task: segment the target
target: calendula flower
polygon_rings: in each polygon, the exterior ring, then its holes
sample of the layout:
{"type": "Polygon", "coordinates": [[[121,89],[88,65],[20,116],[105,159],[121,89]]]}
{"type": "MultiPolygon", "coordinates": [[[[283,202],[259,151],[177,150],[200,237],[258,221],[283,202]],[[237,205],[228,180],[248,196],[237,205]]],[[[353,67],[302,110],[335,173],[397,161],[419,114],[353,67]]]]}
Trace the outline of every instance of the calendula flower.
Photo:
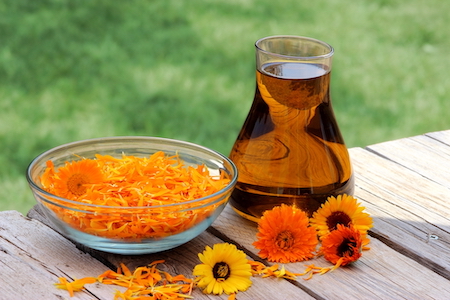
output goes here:
{"type": "MultiPolygon", "coordinates": [[[[52,186],[46,187],[52,193],[65,198],[74,199],[86,193],[87,185],[98,183],[103,181],[103,175],[102,171],[98,166],[96,161],[85,159],[78,161],[66,162],[65,166],[58,169],[58,172],[50,172],[44,173],[44,176],[53,176],[52,186]]],[[[48,183],[51,181],[47,178],[42,178],[41,183],[48,183]]]]}
{"type": "Polygon", "coordinates": [[[348,227],[340,224],[338,224],[335,230],[332,231],[328,234],[322,237],[322,245],[319,252],[324,255],[325,259],[326,259],[335,265],[331,267],[320,267],[313,264],[308,265],[304,272],[299,274],[294,274],[299,276],[308,275],[304,280],[308,280],[312,278],[314,274],[320,274],[322,275],[338,268],[349,264],[359,259],[362,255],[364,240],[359,230],[355,229],[352,225],[348,227]]]}
{"type": "Polygon", "coordinates": [[[336,229],[339,224],[346,226],[352,226],[360,232],[364,236],[373,225],[373,221],[369,214],[363,212],[365,208],[360,205],[355,198],[349,195],[343,194],[336,197],[329,197],[327,201],[315,212],[310,220],[310,224],[317,230],[319,237],[323,237],[336,229]]]}
{"type": "Polygon", "coordinates": [[[308,218],[305,212],[293,206],[283,204],[270,210],[265,211],[258,223],[258,227],[257,240],[253,244],[256,248],[260,250],[258,254],[261,258],[267,259],[273,262],[287,263],[292,262],[303,261],[314,257],[314,252],[318,243],[318,241],[315,229],[309,226],[308,218]]]}
{"type": "Polygon", "coordinates": [[[332,269],[334,269],[340,266],[344,266],[358,260],[362,255],[362,239],[360,231],[351,226],[348,227],[338,224],[336,229],[331,232],[327,235],[323,237],[322,242],[321,251],[326,259],[336,266],[332,269]]]}
{"type": "Polygon", "coordinates": [[[196,278],[197,286],[202,289],[204,293],[221,295],[220,294],[225,293],[231,295],[240,291],[244,291],[253,284],[250,279],[252,275],[251,266],[248,261],[244,252],[238,249],[235,245],[227,243],[214,244],[212,248],[207,245],[203,252],[198,255],[202,263],[195,266],[193,270],[193,274],[196,278]]]}

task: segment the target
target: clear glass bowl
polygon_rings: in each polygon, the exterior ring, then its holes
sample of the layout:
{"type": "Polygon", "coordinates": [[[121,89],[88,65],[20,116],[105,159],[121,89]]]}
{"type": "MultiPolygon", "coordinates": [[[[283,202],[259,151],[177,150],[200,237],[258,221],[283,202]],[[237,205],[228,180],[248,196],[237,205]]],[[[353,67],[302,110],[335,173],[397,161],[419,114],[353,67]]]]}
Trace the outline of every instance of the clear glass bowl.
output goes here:
{"type": "MultiPolygon", "coordinates": [[[[218,152],[192,143],[170,139],[151,137],[108,137],[79,141],[59,146],[43,153],[34,159],[28,167],[26,176],[34,196],[42,210],[57,230],[70,239],[91,248],[112,253],[123,254],[143,254],[159,252],[179,246],[193,239],[209,227],[222,211],[226,205],[237,180],[238,171],[232,161],[218,152]],[[82,158],[95,158],[95,154],[108,155],[119,158],[124,154],[129,156],[146,157],[161,150],[168,155],[173,155],[177,154],[186,166],[206,165],[211,175],[222,174],[231,181],[221,190],[208,196],[179,204],[153,206],[133,207],[104,206],[82,203],[53,195],[43,190],[40,179],[46,168],[49,160],[53,162],[55,169],[63,165],[68,161],[73,161],[82,158]],[[162,236],[150,236],[143,238],[111,236],[106,236],[100,232],[92,233],[84,227],[85,221],[99,218],[113,221],[119,219],[127,226],[127,222],[131,223],[141,219],[149,220],[156,216],[157,221],[166,218],[180,220],[181,224],[175,230],[170,230],[162,236]]],[[[146,225],[149,231],[151,226],[159,226],[157,224],[146,225]]]]}

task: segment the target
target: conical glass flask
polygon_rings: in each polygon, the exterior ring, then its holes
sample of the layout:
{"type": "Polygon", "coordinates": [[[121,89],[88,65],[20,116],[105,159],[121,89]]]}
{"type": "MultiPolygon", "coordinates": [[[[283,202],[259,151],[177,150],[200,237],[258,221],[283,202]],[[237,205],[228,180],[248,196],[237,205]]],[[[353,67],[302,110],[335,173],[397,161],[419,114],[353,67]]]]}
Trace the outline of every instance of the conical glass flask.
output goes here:
{"type": "Polygon", "coordinates": [[[343,194],[352,195],[354,188],[353,173],[348,151],[335,118],[330,97],[330,75],[333,52],[331,45],[315,39],[293,36],[273,36],[260,39],[256,43],[256,91],[251,108],[229,156],[239,170],[238,182],[230,200],[233,209],[242,216],[256,222],[265,211],[283,203],[296,206],[311,215],[329,196],[343,194]]]}

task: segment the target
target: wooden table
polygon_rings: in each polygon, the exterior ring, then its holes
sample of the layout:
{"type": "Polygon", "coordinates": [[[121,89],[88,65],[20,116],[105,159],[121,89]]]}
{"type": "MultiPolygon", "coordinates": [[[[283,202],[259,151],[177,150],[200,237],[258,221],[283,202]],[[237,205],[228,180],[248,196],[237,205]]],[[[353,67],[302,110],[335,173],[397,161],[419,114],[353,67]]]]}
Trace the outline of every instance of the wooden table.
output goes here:
{"type": "MultiPolygon", "coordinates": [[[[371,231],[371,250],[364,252],[360,260],[348,267],[342,267],[330,273],[315,276],[307,281],[300,277],[294,282],[282,279],[254,277],[252,288],[237,295],[239,299],[450,299],[450,130],[371,145],[365,148],[351,148],[350,152],[356,178],[355,197],[360,200],[374,219],[374,227],[371,231]]],[[[70,279],[99,275],[109,268],[116,269],[121,262],[132,268],[161,259],[166,261],[161,267],[173,274],[183,274],[190,276],[194,266],[199,263],[197,254],[203,251],[205,246],[225,241],[232,242],[246,251],[250,259],[256,259],[256,250],[252,245],[257,230],[256,225],[239,217],[228,207],[208,230],[190,242],[175,249],[156,254],[137,256],[123,256],[104,253],[77,246],[46,225],[46,220],[33,208],[26,217],[15,211],[0,212],[0,299],[69,299],[67,291],[56,289],[53,285],[61,276],[70,279]]],[[[92,284],[85,291],[76,293],[74,299],[113,299],[114,286],[92,284]]],[[[218,296],[206,295],[197,290],[192,294],[198,299],[227,299],[226,295],[218,296]]],[[[288,270],[294,272],[304,272],[306,262],[285,265],[288,270]]],[[[331,266],[322,257],[311,261],[318,266],[331,266]]]]}

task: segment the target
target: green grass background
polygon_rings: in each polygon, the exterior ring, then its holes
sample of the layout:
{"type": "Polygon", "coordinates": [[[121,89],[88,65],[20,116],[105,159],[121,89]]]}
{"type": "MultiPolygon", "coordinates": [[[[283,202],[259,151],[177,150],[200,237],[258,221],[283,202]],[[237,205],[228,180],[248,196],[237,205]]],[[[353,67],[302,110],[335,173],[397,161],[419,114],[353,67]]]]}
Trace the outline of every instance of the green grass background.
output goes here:
{"type": "Polygon", "coordinates": [[[26,167],[35,156],[48,149],[63,143],[96,137],[126,135],[160,136],[195,142],[219,151],[227,155],[248,112],[254,94],[254,42],[261,37],[280,34],[309,36],[327,42],[335,48],[332,78],[332,96],[335,113],[348,147],[361,146],[437,130],[450,129],[450,103],[447,96],[450,91],[450,36],[449,25],[450,1],[432,0],[317,0],[313,1],[291,0],[149,0],[145,1],[79,0],[2,0],[0,4],[0,146],[0,210],[16,209],[24,213],[35,203],[25,179],[26,167]]]}

